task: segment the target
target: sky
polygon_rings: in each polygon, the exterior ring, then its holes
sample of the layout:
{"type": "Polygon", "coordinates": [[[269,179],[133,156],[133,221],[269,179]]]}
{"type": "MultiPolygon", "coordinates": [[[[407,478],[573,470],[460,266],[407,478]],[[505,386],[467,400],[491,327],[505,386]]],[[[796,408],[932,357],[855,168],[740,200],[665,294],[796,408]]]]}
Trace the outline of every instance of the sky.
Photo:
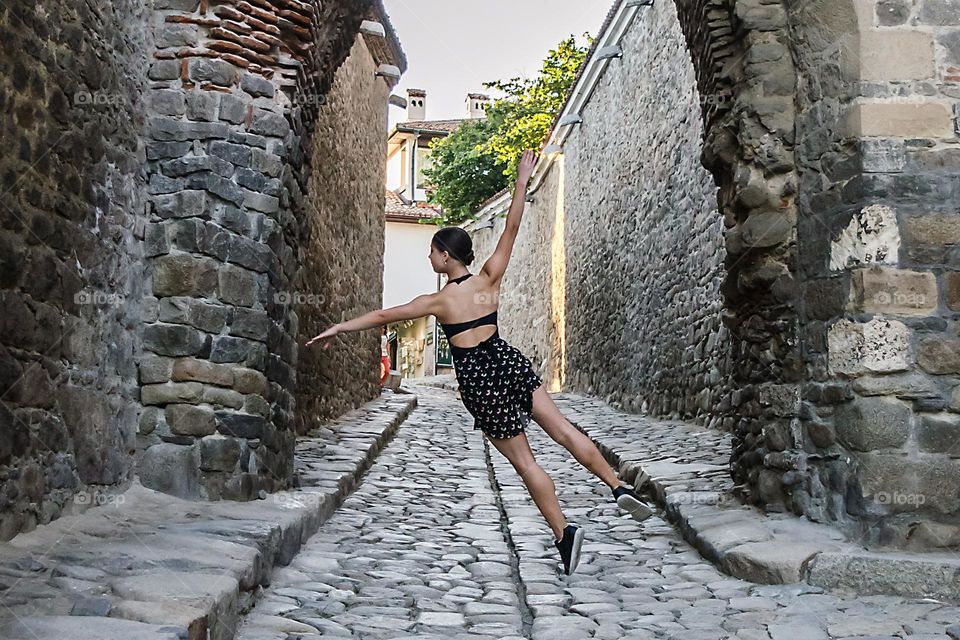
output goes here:
{"type": "MultiPolygon", "coordinates": [[[[496,99],[497,93],[483,88],[483,81],[535,76],[547,52],[561,40],[573,35],[583,44],[582,34],[587,31],[594,37],[614,0],[414,0],[384,0],[384,4],[407,58],[408,68],[392,92],[405,98],[407,88],[425,89],[427,93],[426,108],[428,119],[463,118],[466,114],[465,98],[468,93],[487,93],[496,99]]],[[[405,119],[405,110],[391,105],[389,109],[389,127],[405,119]]]]}

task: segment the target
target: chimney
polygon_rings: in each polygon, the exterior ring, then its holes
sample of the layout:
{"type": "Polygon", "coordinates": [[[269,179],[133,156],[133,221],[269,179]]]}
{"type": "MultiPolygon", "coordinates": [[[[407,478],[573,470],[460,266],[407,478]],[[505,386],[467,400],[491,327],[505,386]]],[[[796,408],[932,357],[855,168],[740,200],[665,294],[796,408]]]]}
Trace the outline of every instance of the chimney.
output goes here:
{"type": "Polygon", "coordinates": [[[421,89],[414,89],[412,88],[407,90],[407,121],[420,121],[426,119],[426,91],[421,89]]]}
{"type": "Polygon", "coordinates": [[[472,119],[485,118],[486,116],[485,107],[490,104],[490,97],[484,94],[474,93],[467,94],[466,105],[467,117],[472,119]]]}

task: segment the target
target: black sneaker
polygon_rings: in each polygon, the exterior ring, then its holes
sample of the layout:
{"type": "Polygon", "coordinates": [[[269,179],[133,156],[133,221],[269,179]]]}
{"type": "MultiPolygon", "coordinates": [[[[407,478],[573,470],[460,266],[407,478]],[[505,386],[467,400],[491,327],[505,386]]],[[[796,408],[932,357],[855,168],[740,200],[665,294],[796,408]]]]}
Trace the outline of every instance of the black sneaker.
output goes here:
{"type": "Polygon", "coordinates": [[[553,542],[560,552],[562,562],[564,565],[565,575],[571,575],[579,564],[581,548],[584,536],[584,531],[580,526],[569,524],[564,528],[563,537],[558,541],[553,542]]]}
{"type": "Polygon", "coordinates": [[[625,484],[613,489],[613,495],[619,507],[631,515],[636,521],[641,522],[650,517],[653,513],[652,509],[644,503],[640,496],[630,487],[625,484]]]}

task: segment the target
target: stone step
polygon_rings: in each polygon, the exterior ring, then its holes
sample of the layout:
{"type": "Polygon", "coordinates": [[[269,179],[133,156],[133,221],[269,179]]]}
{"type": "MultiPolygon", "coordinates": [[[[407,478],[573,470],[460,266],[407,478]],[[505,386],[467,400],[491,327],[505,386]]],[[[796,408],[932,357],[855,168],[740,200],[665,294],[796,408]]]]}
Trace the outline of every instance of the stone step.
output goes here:
{"type": "Polygon", "coordinates": [[[296,468],[301,486],[250,502],[195,502],[154,491],[136,482],[109,505],[96,506],[25,533],[0,547],[0,639],[15,640],[118,638],[163,640],[169,638],[228,640],[233,637],[241,615],[250,609],[260,590],[269,584],[273,567],[288,564],[307,539],[316,532],[360,482],[363,475],[418,402],[415,395],[389,393],[349,412],[297,442],[296,468]]]}
{"type": "Polygon", "coordinates": [[[691,545],[726,574],[763,585],[804,583],[819,587],[855,591],[862,594],[891,595],[960,601],[960,559],[949,553],[878,552],[848,541],[838,529],[785,513],[766,513],[755,507],[743,505],[732,495],[733,484],[726,469],[731,449],[728,434],[687,423],[620,412],[598,399],[572,394],[551,394],[564,416],[594,441],[624,482],[634,484],[649,477],[642,487],[665,512],[666,517],[691,545]]]}

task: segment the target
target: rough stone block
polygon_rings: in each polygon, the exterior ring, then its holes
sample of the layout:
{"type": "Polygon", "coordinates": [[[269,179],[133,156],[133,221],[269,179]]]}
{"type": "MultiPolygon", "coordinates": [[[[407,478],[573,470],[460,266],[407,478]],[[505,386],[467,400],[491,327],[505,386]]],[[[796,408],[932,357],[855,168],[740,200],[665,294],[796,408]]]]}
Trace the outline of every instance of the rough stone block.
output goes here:
{"type": "Polygon", "coordinates": [[[171,377],[175,381],[195,381],[230,387],[234,382],[234,375],[232,367],[193,358],[183,358],[173,361],[171,377]]]}
{"type": "Polygon", "coordinates": [[[883,318],[876,318],[866,323],[856,323],[842,318],[828,329],[829,366],[833,372],[848,375],[890,372],[907,370],[911,364],[909,330],[903,323],[883,318]]]}
{"type": "Polygon", "coordinates": [[[221,97],[219,115],[219,119],[235,124],[239,124],[245,119],[247,112],[249,103],[245,100],[233,95],[226,94],[221,97]]]}
{"type": "Polygon", "coordinates": [[[196,445],[182,445],[167,443],[160,443],[147,448],[143,454],[138,467],[138,472],[141,483],[146,487],[183,498],[194,499],[199,498],[199,457],[196,445]]]}
{"type": "Polygon", "coordinates": [[[960,473],[960,461],[943,456],[926,456],[922,459],[911,459],[899,454],[860,453],[856,455],[860,470],[860,484],[863,497],[871,499],[874,505],[894,513],[919,512],[949,514],[960,510],[960,494],[956,489],[956,479],[960,473]]]}
{"type": "Polygon", "coordinates": [[[245,362],[260,349],[264,345],[244,338],[227,336],[214,336],[210,357],[211,362],[224,363],[240,363],[245,362]]]}
{"type": "Polygon", "coordinates": [[[262,96],[269,97],[273,97],[275,93],[275,87],[270,81],[259,75],[247,73],[241,73],[241,89],[254,97],[258,97],[262,96]]]}
{"type": "Polygon", "coordinates": [[[209,408],[187,404],[168,404],[165,408],[165,420],[172,433],[181,435],[202,436],[213,434],[216,430],[216,422],[213,410],[209,408]]]}
{"type": "Polygon", "coordinates": [[[219,59],[199,58],[195,58],[190,60],[188,69],[189,77],[192,81],[197,83],[208,82],[222,86],[230,86],[236,83],[238,76],[237,68],[233,64],[219,59]]]}
{"type": "Polygon", "coordinates": [[[933,43],[932,35],[928,32],[913,30],[865,30],[860,33],[860,80],[893,81],[920,80],[933,78],[935,71],[933,43]]]}
{"type": "Polygon", "coordinates": [[[227,389],[205,385],[202,398],[203,402],[220,407],[226,407],[236,409],[241,409],[244,405],[244,396],[236,391],[231,389],[227,389]]]}
{"type": "Polygon", "coordinates": [[[145,405],[164,405],[172,403],[196,403],[200,401],[202,396],[202,385],[194,382],[172,383],[146,385],[141,388],[141,402],[145,405]]]}
{"type": "Polygon", "coordinates": [[[960,311],[960,272],[946,272],[943,276],[944,301],[948,309],[952,311],[960,311]]]}
{"type": "Polygon", "coordinates": [[[185,114],[186,105],[182,91],[170,89],[156,89],[146,93],[147,100],[147,104],[151,112],[162,115],[176,116],[185,114]]]}
{"type": "Polygon", "coordinates": [[[904,232],[904,245],[908,253],[913,260],[920,263],[937,263],[944,262],[948,249],[960,243],[960,225],[957,214],[933,214],[911,215],[905,216],[902,223],[904,232]]]}
{"type": "Polygon", "coordinates": [[[937,26],[955,26],[960,25],[960,11],[953,0],[923,0],[919,17],[921,23],[937,26]]]}
{"type": "Polygon", "coordinates": [[[148,350],[160,355],[171,356],[183,356],[201,354],[207,346],[207,336],[200,332],[188,326],[172,324],[155,323],[147,326],[143,329],[143,347],[148,350]]]}
{"type": "Polygon", "coordinates": [[[936,277],[933,273],[903,270],[886,267],[876,266],[853,270],[851,276],[850,306],[852,310],[878,314],[915,315],[930,315],[936,311],[938,301],[936,277]]]}
{"type": "Polygon", "coordinates": [[[173,360],[166,358],[150,354],[145,354],[141,356],[139,367],[139,376],[141,383],[147,384],[168,382],[171,378],[173,360]]]}
{"type": "Polygon", "coordinates": [[[222,302],[243,307],[252,307],[259,298],[259,286],[256,276],[251,272],[245,269],[231,265],[222,265],[219,271],[219,297],[222,302]]]}
{"type": "Polygon", "coordinates": [[[854,391],[863,396],[873,396],[888,395],[911,399],[937,396],[939,393],[936,385],[932,379],[920,372],[912,371],[911,372],[879,376],[865,376],[855,379],[851,385],[854,391]]]}
{"type": "Polygon", "coordinates": [[[156,296],[161,297],[182,295],[204,297],[211,296],[216,292],[218,283],[218,263],[208,258],[199,258],[186,254],[168,254],[155,259],[154,263],[152,292],[156,296]]]}
{"type": "Polygon", "coordinates": [[[249,167],[251,160],[251,149],[243,145],[235,144],[229,142],[216,140],[210,143],[209,153],[234,165],[241,167],[249,167]]]}
{"type": "Polygon", "coordinates": [[[922,451],[934,453],[945,453],[952,456],[960,457],[960,415],[945,413],[922,416],[917,432],[917,443],[922,451]]]}
{"type": "Polygon", "coordinates": [[[234,389],[243,394],[253,394],[266,395],[269,388],[269,384],[265,375],[259,371],[245,368],[234,368],[234,389]]]}
{"type": "Polygon", "coordinates": [[[206,196],[204,192],[199,190],[183,190],[175,193],[155,196],[153,200],[153,209],[155,214],[162,218],[184,218],[204,215],[206,211],[206,196]]]}
{"type": "Polygon", "coordinates": [[[944,335],[942,336],[933,336],[923,339],[918,347],[917,361],[921,368],[932,374],[951,374],[960,373],[960,339],[944,335]]]}
{"type": "Polygon", "coordinates": [[[903,103],[860,102],[852,107],[849,119],[849,134],[861,136],[880,136],[950,138],[954,135],[951,111],[943,104],[931,102],[911,104],[903,103]]]}
{"type": "Polygon", "coordinates": [[[197,89],[186,94],[186,114],[189,119],[196,121],[215,122],[218,118],[220,93],[212,91],[206,91],[197,89]]]}
{"type": "Polygon", "coordinates": [[[881,397],[857,398],[850,402],[836,406],[834,423],[838,441],[845,446],[856,451],[870,451],[878,449],[901,447],[906,441],[911,431],[912,413],[909,405],[896,399],[881,397]]]}
{"type": "Polygon", "coordinates": [[[220,471],[229,472],[234,470],[240,457],[241,451],[240,442],[234,438],[217,434],[206,436],[200,440],[200,469],[206,471],[220,471]]]}
{"type": "Polygon", "coordinates": [[[159,319],[163,322],[190,325],[208,333],[218,333],[225,327],[229,312],[229,308],[220,305],[210,304],[197,299],[188,297],[173,296],[164,298],[159,302],[159,319]]]}
{"type": "Polygon", "coordinates": [[[171,117],[156,116],[150,118],[148,122],[148,132],[156,141],[179,141],[213,139],[226,139],[229,134],[229,127],[224,123],[193,122],[175,119],[171,117]]]}
{"type": "Polygon", "coordinates": [[[254,439],[262,437],[265,425],[265,421],[262,416],[239,413],[224,411],[216,411],[219,432],[225,435],[242,438],[254,439]]]}
{"type": "Polygon", "coordinates": [[[273,137],[284,137],[289,132],[290,127],[286,117],[280,114],[261,109],[254,109],[253,118],[249,130],[251,133],[273,137]]]}
{"type": "Polygon", "coordinates": [[[854,214],[838,239],[831,242],[830,268],[835,271],[866,264],[876,264],[880,263],[897,264],[900,244],[900,236],[895,212],[890,207],[882,205],[871,205],[854,214]]]}
{"type": "Polygon", "coordinates": [[[250,338],[261,341],[266,341],[271,322],[266,312],[261,310],[237,308],[234,315],[229,331],[230,335],[250,338]]]}

